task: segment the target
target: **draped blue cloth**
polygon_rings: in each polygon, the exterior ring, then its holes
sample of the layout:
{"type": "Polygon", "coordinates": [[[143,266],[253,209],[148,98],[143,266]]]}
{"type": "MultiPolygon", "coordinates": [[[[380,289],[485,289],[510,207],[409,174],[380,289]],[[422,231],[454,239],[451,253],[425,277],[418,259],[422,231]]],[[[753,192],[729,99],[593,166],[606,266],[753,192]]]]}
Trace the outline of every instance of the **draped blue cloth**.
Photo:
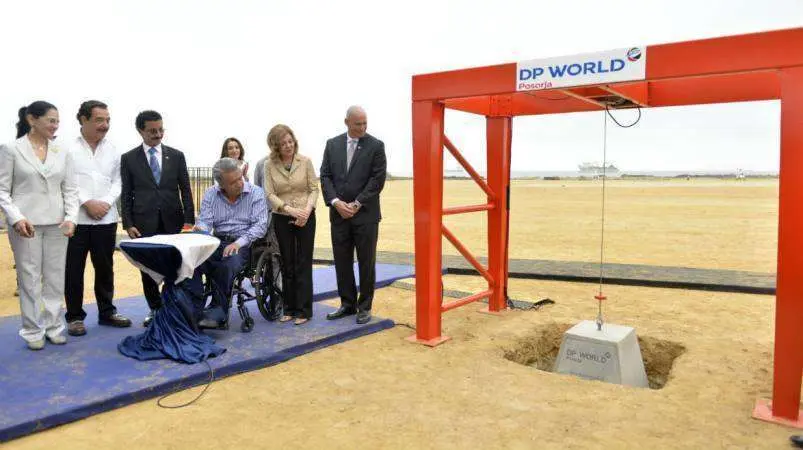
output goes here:
{"type": "MultiPolygon", "coordinates": [[[[140,360],[148,360],[169,358],[184,363],[197,363],[224,353],[226,349],[215,344],[214,338],[201,334],[197,326],[192,296],[198,294],[193,292],[186,277],[179,274],[182,264],[197,267],[207,258],[209,254],[196,261],[183,261],[182,252],[176,247],[181,245],[181,235],[175,235],[176,245],[149,242],[125,241],[120,244],[121,249],[130,261],[147,272],[153,272],[164,277],[162,296],[163,306],[155,312],[153,320],[145,332],[139,335],[126,337],[118,345],[118,349],[123,355],[140,360]],[[177,278],[183,278],[177,284],[177,278]]],[[[212,246],[218,240],[210,237],[212,246]]]]}

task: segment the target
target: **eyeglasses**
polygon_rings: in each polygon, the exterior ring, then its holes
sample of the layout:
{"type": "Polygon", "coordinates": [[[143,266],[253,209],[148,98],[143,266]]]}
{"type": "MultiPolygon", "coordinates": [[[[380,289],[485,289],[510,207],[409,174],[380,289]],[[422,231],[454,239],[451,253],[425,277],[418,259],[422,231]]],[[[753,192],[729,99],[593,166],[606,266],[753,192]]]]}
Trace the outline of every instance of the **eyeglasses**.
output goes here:
{"type": "Polygon", "coordinates": [[[165,133],[165,129],[164,128],[160,128],[158,129],[148,129],[144,130],[145,133],[154,136],[161,135],[165,133]]]}

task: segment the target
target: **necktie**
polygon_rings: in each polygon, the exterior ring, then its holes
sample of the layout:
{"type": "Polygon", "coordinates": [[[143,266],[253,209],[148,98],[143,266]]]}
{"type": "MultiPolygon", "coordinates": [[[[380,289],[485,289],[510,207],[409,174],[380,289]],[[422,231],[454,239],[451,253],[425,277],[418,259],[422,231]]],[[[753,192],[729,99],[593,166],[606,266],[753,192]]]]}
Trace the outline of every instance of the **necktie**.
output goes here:
{"type": "Polygon", "coordinates": [[[161,175],[161,169],[156,158],[156,150],[153,146],[148,150],[149,156],[150,154],[149,161],[149,165],[156,183],[159,184],[161,175]]]}
{"type": "Polygon", "coordinates": [[[348,142],[347,149],[347,166],[346,171],[348,172],[353,158],[358,141],[358,140],[354,139],[350,139],[348,142]]]}

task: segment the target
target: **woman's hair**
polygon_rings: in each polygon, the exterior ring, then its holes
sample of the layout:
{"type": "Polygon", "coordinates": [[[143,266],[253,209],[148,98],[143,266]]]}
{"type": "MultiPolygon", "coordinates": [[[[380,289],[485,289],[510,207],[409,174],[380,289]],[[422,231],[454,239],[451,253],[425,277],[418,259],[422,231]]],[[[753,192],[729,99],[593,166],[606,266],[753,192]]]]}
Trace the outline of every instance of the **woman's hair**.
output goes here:
{"type": "Polygon", "coordinates": [[[224,140],[220,157],[223,158],[229,157],[227,149],[229,142],[236,142],[240,149],[240,154],[238,160],[243,161],[244,159],[244,155],[245,151],[243,146],[241,142],[237,138],[233,137],[230,137],[224,140]]]}
{"type": "Polygon", "coordinates": [[[289,134],[293,139],[294,143],[294,153],[295,155],[298,151],[299,144],[293,132],[289,126],[282,124],[278,124],[270,129],[267,137],[267,141],[270,151],[269,156],[272,161],[280,161],[281,157],[280,155],[281,141],[285,134],[289,134]]]}
{"type": "Polygon", "coordinates": [[[25,107],[19,108],[18,115],[19,120],[16,125],[17,131],[17,139],[28,133],[31,129],[31,127],[27,120],[26,116],[30,114],[34,119],[44,116],[52,109],[58,109],[52,104],[45,101],[36,101],[25,107]]]}

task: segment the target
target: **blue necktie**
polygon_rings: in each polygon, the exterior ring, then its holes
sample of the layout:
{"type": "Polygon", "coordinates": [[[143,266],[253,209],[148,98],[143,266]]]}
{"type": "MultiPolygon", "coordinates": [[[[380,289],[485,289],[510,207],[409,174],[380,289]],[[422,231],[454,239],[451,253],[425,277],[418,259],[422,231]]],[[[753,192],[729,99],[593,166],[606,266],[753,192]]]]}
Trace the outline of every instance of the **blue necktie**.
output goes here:
{"type": "Polygon", "coordinates": [[[149,156],[150,154],[149,161],[149,165],[156,183],[159,184],[161,175],[161,169],[156,158],[156,150],[153,146],[148,150],[149,156]]]}

